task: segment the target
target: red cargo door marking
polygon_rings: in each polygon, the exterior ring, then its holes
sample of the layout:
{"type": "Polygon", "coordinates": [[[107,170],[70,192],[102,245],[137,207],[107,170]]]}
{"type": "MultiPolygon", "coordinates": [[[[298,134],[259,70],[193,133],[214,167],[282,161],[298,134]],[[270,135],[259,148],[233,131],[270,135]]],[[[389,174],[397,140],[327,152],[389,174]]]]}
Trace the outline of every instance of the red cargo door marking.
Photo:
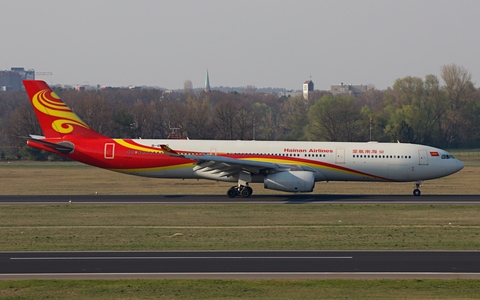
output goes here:
{"type": "Polygon", "coordinates": [[[104,149],[104,158],[107,159],[114,159],[114,152],[115,144],[113,143],[106,143],[104,149]]]}

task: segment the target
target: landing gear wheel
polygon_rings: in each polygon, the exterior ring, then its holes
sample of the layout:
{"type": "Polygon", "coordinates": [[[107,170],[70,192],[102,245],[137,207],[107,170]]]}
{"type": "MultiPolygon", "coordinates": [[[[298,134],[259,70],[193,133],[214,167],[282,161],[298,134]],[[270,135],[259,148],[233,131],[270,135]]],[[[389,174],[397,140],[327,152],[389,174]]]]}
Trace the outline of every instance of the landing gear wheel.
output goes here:
{"type": "Polygon", "coordinates": [[[236,197],[237,193],[236,187],[231,187],[227,192],[227,194],[229,198],[233,198],[236,197]]]}
{"type": "Polygon", "coordinates": [[[243,188],[240,193],[243,198],[246,198],[250,197],[253,191],[251,187],[247,186],[243,188]]]}
{"type": "Polygon", "coordinates": [[[422,184],[422,182],[423,181],[419,180],[417,182],[416,180],[415,186],[415,190],[414,188],[413,195],[416,196],[420,196],[421,194],[420,188],[422,184]]]}

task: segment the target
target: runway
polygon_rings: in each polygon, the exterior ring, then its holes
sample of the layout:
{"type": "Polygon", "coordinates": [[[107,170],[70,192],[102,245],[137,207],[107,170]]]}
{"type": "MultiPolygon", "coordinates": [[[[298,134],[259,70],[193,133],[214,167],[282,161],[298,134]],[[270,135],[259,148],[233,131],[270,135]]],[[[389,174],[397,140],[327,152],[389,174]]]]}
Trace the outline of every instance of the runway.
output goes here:
{"type": "Polygon", "coordinates": [[[153,252],[0,252],[0,279],[53,278],[57,279],[76,278],[104,278],[108,279],[121,278],[245,278],[253,279],[348,278],[473,278],[480,279],[480,251],[174,251],[157,251],[153,252]]]}
{"type": "Polygon", "coordinates": [[[480,204],[480,195],[422,195],[418,197],[411,195],[371,195],[329,194],[286,194],[284,195],[253,195],[249,198],[229,198],[225,195],[0,195],[0,205],[31,204],[50,204],[69,203],[69,201],[75,204],[480,204]]]}
{"type": "MultiPolygon", "coordinates": [[[[0,252],[0,279],[113,279],[152,278],[279,279],[317,279],[336,278],[349,279],[454,278],[471,278],[480,279],[480,251],[151,251],[131,252],[0,252]]],[[[255,195],[247,199],[237,198],[232,199],[222,195],[0,195],[0,205],[49,205],[68,204],[70,200],[75,205],[185,204],[292,204],[303,205],[336,204],[462,204],[476,205],[480,203],[480,195],[424,195],[417,197],[406,195],[324,195],[306,194],[296,195],[287,194],[283,195],[255,195]]]]}

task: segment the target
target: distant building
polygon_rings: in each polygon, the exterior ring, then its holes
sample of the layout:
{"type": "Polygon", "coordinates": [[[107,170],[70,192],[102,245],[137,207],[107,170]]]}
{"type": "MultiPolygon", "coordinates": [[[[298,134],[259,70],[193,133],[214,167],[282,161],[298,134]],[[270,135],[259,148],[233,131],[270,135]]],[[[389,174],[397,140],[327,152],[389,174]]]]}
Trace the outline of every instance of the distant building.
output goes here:
{"type": "Polygon", "coordinates": [[[35,79],[35,71],[32,69],[26,70],[22,67],[14,67],[10,70],[0,71],[0,90],[5,91],[15,91],[22,90],[23,88],[22,80],[31,80],[35,79]]]}
{"type": "Polygon", "coordinates": [[[210,85],[209,79],[208,68],[206,72],[205,85],[204,90],[205,92],[209,92],[211,90],[210,85]]]}
{"type": "Polygon", "coordinates": [[[286,97],[284,98],[296,97],[301,95],[304,93],[300,90],[285,90],[278,93],[277,92],[278,97],[286,97]]]}
{"type": "Polygon", "coordinates": [[[350,85],[344,85],[346,84],[342,83],[338,85],[332,85],[331,88],[331,93],[334,95],[350,95],[356,97],[363,93],[367,91],[368,89],[367,85],[354,85],[348,84],[350,85]]]}
{"type": "Polygon", "coordinates": [[[305,81],[303,85],[303,96],[305,100],[308,100],[309,96],[309,94],[313,92],[314,90],[314,84],[312,80],[307,80],[309,81],[305,81]]]}

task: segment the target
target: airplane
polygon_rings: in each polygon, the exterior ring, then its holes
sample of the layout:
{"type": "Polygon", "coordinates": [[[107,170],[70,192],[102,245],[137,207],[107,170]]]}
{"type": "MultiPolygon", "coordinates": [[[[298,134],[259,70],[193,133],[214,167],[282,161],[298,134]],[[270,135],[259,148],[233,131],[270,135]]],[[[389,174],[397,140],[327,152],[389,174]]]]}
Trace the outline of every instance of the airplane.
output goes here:
{"type": "Polygon", "coordinates": [[[415,182],[414,196],[420,196],[420,187],[423,181],[443,177],[459,171],[464,167],[463,163],[446,151],[438,148],[424,145],[404,143],[275,141],[203,140],[140,139],[111,138],[94,131],[69,108],[43,80],[24,80],[23,83],[43,132],[43,136],[33,135],[26,137],[28,146],[48,151],[73,160],[97,167],[126,174],[149,177],[165,178],[204,179],[237,183],[226,191],[229,198],[233,198],[237,196],[249,198],[253,191],[249,183],[263,182],[266,189],[295,193],[312,192],[316,182],[327,181],[404,182],[415,182]]]}

